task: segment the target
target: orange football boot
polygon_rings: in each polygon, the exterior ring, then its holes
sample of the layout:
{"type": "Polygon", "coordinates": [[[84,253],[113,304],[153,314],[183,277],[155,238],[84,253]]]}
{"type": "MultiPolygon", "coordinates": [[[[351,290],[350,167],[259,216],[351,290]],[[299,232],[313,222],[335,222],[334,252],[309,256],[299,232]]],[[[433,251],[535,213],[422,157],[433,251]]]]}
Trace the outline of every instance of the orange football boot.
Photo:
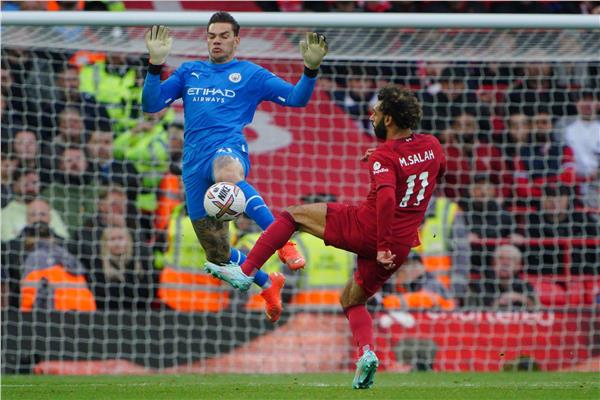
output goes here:
{"type": "Polygon", "coordinates": [[[269,321],[274,323],[274,322],[278,321],[282,312],[282,305],[281,292],[285,282],[285,277],[282,273],[274,272],[269,275],[271,282],[271,286],[261,292],[260,295],[266,302],[265,312],[269,321]]]}
{"type": "Polygon", "coordinates": [[[295,243],[289,240],[282,248],[277,251],[279,257],[282,262],[288,265],[289,268],[293,271],[301,269],[305,266],[305,260],[304,258],[297,249],[295,243]]]}

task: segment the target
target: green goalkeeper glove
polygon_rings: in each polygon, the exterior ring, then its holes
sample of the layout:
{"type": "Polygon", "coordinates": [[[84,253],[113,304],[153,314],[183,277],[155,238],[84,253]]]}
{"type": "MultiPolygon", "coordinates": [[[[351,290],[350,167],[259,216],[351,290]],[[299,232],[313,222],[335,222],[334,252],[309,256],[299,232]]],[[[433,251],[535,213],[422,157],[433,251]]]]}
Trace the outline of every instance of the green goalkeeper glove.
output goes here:
{"type": "Polygon", "coordinates": [[[146,46],[147,46],[150,56],[150,63],[156,65],[161,65],[165,63],[172,46],[172,40],[169,29],[165,26],[161,25],[160,26],[154,25],[145,35],[146,46]]]}
{"type": "Polygon", "coordinates": [[[306,40],[300,41],[300,51],[304,61],[304,65],[310,69],[318,69],[323,59],[328,51],[328,46],[325,37],[314,32],[308,32],[306,35],[306,40]]]}

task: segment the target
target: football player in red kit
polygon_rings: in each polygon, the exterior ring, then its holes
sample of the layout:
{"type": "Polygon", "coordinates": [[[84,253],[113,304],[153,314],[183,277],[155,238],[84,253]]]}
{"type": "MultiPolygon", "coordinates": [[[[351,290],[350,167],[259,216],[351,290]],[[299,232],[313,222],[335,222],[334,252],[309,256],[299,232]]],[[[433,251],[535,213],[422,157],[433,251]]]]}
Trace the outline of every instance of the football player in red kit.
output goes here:
{"type": "MultiPolygon", "coordinates": [[[[376,105],[370,119],[375,129],[376,136],[383,142],[375,149],[369,149],[362,159],[368,163],[370,178],[370,190],[365,201],[357,206],[334,203],[305,204],[287,208],[261,236],[241,266],[234,264],[210,272],[240,289],[245,290],[251,285],[253,274],[298,230],[307,232],[323,239],[325,243],[357,254],[357,269],[341,294],[341,304],[348,319],[351,330],[361,356],[358,361],[353,387],[359,389],[371,387],[379,363],[373,349],[373,323],[365,305],[368,299],[377,292],[406,259],[411,248],[419,245],[418,230],[437,182],[444,174],[446,161],[439,141],[433,136],[413,132],[419,125],[422,114],[421,106],[414,94],[409,90],[398,86],[386,86],[379,91],[376,105]]],[[[270,320],[274,317],[266,310],[270,320]]]]}

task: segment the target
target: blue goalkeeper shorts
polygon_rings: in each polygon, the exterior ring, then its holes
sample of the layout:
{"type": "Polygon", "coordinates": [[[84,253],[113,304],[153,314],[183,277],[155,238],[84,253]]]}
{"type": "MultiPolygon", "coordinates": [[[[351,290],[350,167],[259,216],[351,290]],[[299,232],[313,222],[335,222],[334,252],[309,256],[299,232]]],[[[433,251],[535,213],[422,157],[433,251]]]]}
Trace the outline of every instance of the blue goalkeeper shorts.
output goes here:
{"type": "Polygon", "coordinates": [[[250,170],[250,161],[248,153],[244,151],[241,146],[222,147],[213,153],[200,153],[191,148],[184,152],[183,169],[183,181],[185,189],[186,200],[186,204],[190,218],[193,221],[203,218],[207,215],[204,208],[204,197],[207,190],[211,185],[215,183],[213,172],[213,162],[217,157],[228,156],[235,158],[241,163],[244,169],[244,177],[247,177],[250,170]]]}

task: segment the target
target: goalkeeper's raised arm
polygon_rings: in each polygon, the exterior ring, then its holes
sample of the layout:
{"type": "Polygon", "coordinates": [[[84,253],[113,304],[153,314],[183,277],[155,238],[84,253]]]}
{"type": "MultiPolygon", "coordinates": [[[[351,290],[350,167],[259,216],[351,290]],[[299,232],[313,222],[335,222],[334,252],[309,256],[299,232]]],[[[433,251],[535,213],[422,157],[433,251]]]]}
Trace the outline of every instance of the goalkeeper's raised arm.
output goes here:
{"type": "MultiPolygon", "coordinates": [[[[142,95],[142,107],[145,112],[158,112],[180,97],[184,102],[184,144],[182,172],[186,196],[186,206],[195,231],[210,263],[221,265],[229,261],[242,262],[241,256],[234,257],[228,246],[228,225],[207,216],[204,206],[204,195],[213,182],[233,182],[239,187],[247,199],[245,213],[264,230],[274,221],[273,215],[256,189],[244,179],[250,173],[250,161],[247,142],[243,134],[244,127],[251,123],[257,107],[263,101],[270,101],[286,106],[302,107],[308,103],[314,89],[319,67],[328,50],[325,36],[310,32],[300,44],[300,50],[304,63],[304,71],[296,84],[289,83],[262,67],[251,62],[236,60],[235,55],[240,43],[240,26],[232,16],[225,12],[217,12],[211,18],[207,26],[206,40],[208,49],[208,60],[187,62],[178,67],[167,80],[161,83],[160,72],[171,50],[172,40],[169,29],[163,26],[153,26],[146,35],[146,44],[151,57],[142,95]]],[[[267,313],[271,321],[276,321],[281,311],[280,293],[284,278],[268,276],[261,270],[254,278],[254,282],[265,289],[262,293],[267,305],[267,313]]],[[[279,250],[280,259],[293,269],[303,268],[305,262],[291,241],[279,250]]]]}
{"type": "MultiPolygon", "coordinates": [[[[186,77],[177,74],[187,63],[182,65],[171,78],[160,84],[160,72],[171,50],[173,40],[168,27],[155,25],[146,32],[145,39],[147,48],[150,56],[148,73],[145,83],[142,98],[144,112],[157,112],[182,96],[181,91],[186,82],[186,77]]],[[[289,106],[305,106],[308,102],[312,93],[320,64],[329,50],[325,36],[312,32],[307,32],[304,40],[300,41],[300,52],[304,62],[304,72],[299,82],[293,86],[277,77],[273,74],[263,75],[263,96],[260,100],[268,100],[289,106]]],[[[211,32],[207,28],[207,38],[209,53],[209,63],[216,65],[229,63],[235,59],[235,53],[240,42],[239,27],[238,32],[233,34],[231,46],[220,38],[217,32],[211,32]]]]}

